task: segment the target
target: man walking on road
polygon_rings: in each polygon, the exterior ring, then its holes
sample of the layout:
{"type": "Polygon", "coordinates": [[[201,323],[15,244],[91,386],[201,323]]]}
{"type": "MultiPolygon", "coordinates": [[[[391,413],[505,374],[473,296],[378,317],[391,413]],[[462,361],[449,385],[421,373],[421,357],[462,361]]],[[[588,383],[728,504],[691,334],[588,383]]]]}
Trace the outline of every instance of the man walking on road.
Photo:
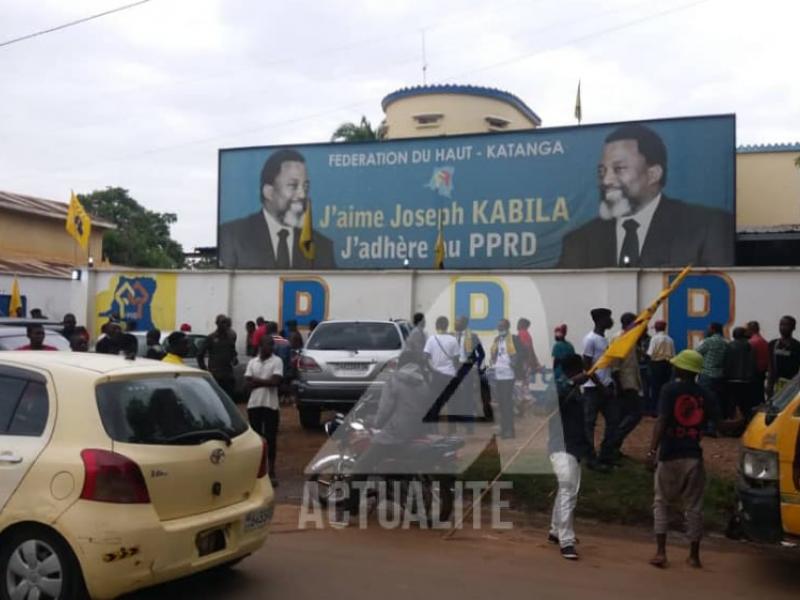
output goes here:
{"type": "Polygon", "coordinates": [[[674,380],[663,387],[659,404],[659,416],[654,429],[648,459],[655,469],[654,490],[654,526],[657,542],[657,552],[650,562],[653,566],[661,568],[667,567],[666,543],[669,520],[669,506],[680,501],[685,511],[687,537],[690,541],[690,554],[687,563],[694,568],[701,568],[700,553],[700,543],[703,532],[703,499],[705,484],[705,470],[700,440],[709,420],[716,421],[718,417],[716,399],[694,381],[703,368],[704,359],[697,351],[684,350],[671,360],[674,370],[674,380]]]}
{"type": "Polygon", "coordinates": [[[574,529],[574,513],[580,488],[581,476],[580,461],[588,456],[591,448],[585,436],[583,409],[581,403],[580,384],[586,381],[587,377],[583,371],[583,362],[580,356],[572,354],[562,358],[562,369],[556,381],[556,387],[558,399],[558,415],[550,417],[549,426],[548,451],[552,467],[558,482],[558,489],[554,500],[548,542],[560,545],[562,557],[569,560],[578,560],[578,554],[575,548],[576,540],[574,529]]]}

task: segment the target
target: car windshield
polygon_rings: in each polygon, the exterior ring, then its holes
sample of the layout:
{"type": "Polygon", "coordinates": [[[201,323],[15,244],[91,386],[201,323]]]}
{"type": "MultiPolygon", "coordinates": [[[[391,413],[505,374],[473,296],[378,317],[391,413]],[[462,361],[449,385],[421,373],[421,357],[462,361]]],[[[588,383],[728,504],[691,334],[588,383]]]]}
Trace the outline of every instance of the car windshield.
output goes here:
{"type": "Polygon", "coordinates": [[[338,322],[321,324],[316,328],[308,342],[307,349],[312,350],[398,350],[402,348],[402,342],[396,326],[391,323],[338,322]]]}
{"type": "Polygon", "coordinates": [[[800,393],[800,375],[798,375],[779,392],[771,398],[768,404],[769,411],[773,413],[778,413],[784,410],[789,403],[800,393]]]}
{"type": "Polygon", "coordinates": [[[96,393],[98,407],[105,430],[112,439],[119,442],[139,444],[198,444],[211,439],[228,439],[238,436],[247,430],[247,425],[235,406],[218,386],[205,377],[193,376],[169,376],[154,378],[141,378],[105,383],[98,386],[96,393]]]}

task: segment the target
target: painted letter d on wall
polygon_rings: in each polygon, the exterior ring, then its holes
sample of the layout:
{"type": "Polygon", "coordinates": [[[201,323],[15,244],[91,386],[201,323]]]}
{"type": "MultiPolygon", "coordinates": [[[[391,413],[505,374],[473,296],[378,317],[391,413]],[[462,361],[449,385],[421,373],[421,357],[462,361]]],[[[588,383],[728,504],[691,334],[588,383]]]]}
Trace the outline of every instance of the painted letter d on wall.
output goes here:
{"type": "MultiPolygon", "coordinates": [[[[697,346],[712,322],[720,322],[725,329],[726,337],[728,333],[728,329],[735,319],[735,289],[733,281],[725,274],[720,273],[689,274],[668,300],[668,319],[669,333],[675,343],[676,351],[697,346]]],[[[668,282],[672,281],[676,275],[669,275],[668,282]]]]}
{"type": "Polygon", "coordinates": [[[489,279],[457,279],[453,284],[453,318],[460,316],[467,316],[470,321],[469,327],[475,331],[493,331],[501,318],[507,317],[507,294],[501,282],[489,279]]]}
{"type": "Polygon", "coordinates": [[[291,320],[296,320],[300,328],[307,327],[310,322],[314,320],[320,322],[327,319],[328,311],[329,290],[326,282],[320,278],[281,278],[280,305],[280,320],[282,325],[291,320]]]}

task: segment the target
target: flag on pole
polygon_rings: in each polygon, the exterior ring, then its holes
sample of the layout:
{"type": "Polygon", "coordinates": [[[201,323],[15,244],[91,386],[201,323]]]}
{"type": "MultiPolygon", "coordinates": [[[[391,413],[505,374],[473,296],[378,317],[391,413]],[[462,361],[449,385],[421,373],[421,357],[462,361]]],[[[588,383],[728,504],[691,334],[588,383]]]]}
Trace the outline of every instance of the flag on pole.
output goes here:
{"type": "Polygon", "coordinates": [[[582,118],[581,95],[581,84],[580,80],[579,80],[574,111],[574,116],[580,125],[582,118]]]}
{"type": "Polygon", "coordinates": [[[646,330],[649,322],[663,301],[667,299],[671,293],[675,291],[691,270],[691,264],[683,269],[671,284],[663,290],[653,302],[639,314],[630,328],[610,343],[607,349],[592,367],[589,372],[590,374],[599,369],[609,367],[615,359],[624,359],[633,350],[640,337],[646,330]]]}
{"type": "Polygon", "coordinates": [[[446,253],[445,248],[445,242],[441,220],[441,216],[440,214],[437,239],[435,246],[435,259],[434,268],[439,269],[444,269],[444,261],[446,253]]]}
{"type": "Polygon", "coordinates": [[[91,219],[74,193],[72,192],[65,225],[67,231],[78,243],[84,250],[88,250],[91,228],[91,219]]]}
{"type": "Polygon", "coordinates": [[[306,210],[304,214],[302,226],[300,234],[299,243],[300,249],[302,253],[307,260],[314,260],[315,256],[315,247],[313,241],[313,224],[311,202],[307,202],[306,210]]]}
{"type": "Polygon", "coordinates": [[[13,279],[11,295],[9,305],[9,317],[16,317],[18,309],[22,308],[22,300],[18,280],[16,274],[13,279]]]}

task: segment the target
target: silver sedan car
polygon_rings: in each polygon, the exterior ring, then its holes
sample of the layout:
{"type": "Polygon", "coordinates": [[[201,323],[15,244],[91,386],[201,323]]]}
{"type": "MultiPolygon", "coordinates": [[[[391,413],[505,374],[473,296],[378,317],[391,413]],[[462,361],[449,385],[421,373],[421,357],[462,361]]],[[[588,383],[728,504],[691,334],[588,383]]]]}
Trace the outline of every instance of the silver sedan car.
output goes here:
{"type": "Polygon", "coordinates": [[[385,375],[395,367],[411,329],[409,322],[390,320],[333,320],[320,323],[310,336],[302,353],[298,359],[297,403],[301,425],[306,428],[319,428],[321,410],[349,411],[364,394],[381,386],[385,375]]]}

